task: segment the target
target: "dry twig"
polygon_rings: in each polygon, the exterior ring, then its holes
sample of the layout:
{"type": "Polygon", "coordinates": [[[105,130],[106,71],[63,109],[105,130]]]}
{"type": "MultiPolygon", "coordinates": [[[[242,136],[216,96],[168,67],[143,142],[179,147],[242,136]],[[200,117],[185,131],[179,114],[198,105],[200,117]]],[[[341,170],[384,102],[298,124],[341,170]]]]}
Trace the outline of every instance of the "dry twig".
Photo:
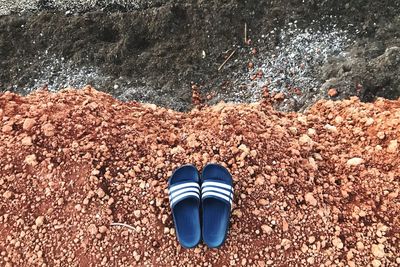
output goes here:
{"type": "Polygon", "coordinates": [[[111,223],[110,226],[118,226],[125,227],[131,230],[135,230],[136,229],[132,226],[124,223],[111,223]]]}
{"type": "Polygon", "coordinates": [[[247,44],[247,23],[245,23],[244,28],[244,43],[247,44]]]}
{"type": "Polygon", "coordinates": [[[235,54],[236,50],[237,49],[233,50],[233,51],[223,63],[219,66],[218,71],[220,71],[224,65],[228,62],[231,57],[235,54]]]}

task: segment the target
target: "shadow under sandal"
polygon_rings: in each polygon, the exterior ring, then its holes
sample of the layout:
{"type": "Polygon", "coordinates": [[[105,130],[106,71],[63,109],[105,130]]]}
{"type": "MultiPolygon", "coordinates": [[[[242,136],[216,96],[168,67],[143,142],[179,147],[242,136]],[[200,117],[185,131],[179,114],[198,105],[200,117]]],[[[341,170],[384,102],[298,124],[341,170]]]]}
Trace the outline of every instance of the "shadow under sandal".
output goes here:
{"type": "Polygon", "coordinates": [[[177,169],[173,174],[169,180],[169,194],[170,204],[178,240],[183,247],[188,248],[195,247],[200,241],[201,237],[200,218],[199,214],[200,210],[200,194],[199,177],[197,169],[192,165],[186,165],[177,169]]]}
{"type": "Polygon", "coordinates": [[[211,248],[216,248],[221,246],[224,242],[226,238],[229,226],[230,213],[233,197],[233,182],[232,177],[228,170],[222,166],[217,164],[209,164],[203,169],[202,176],[202,182],[201,189],[202,197],[203,229],[202,233],[204,242],[211,248]]]}

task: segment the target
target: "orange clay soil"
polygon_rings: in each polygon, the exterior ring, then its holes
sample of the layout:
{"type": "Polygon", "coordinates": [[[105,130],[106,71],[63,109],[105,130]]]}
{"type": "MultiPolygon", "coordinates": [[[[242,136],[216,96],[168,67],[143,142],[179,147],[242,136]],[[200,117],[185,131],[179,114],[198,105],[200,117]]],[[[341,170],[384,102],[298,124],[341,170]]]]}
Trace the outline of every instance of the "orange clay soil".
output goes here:
{"type": "Polygon", "coordinates": [[[360,103],[357,98],[338,102],[320,101],[306,113],[279,113],[265,103],[238,105],[221,104],[181,113],[150,105],[120,102],[89,87],[78,91],[69,89],[53,94],[42,90],[25,97],[9,93],[0,94],[0,266],[86,266],[90,265],[117,266],[195,266],[306,266],[398,266],[400,262],[400,162],[399,155],[400,101],[377,100],[374,104],[360,103]],[[193,163],[200,169],[208,162],[218,162],[227,166],[235,179],[235,197],[227,242],[221,249],[209,249],[203,245],[191,250],[181,248],[176,239],[168,201],[167,180],[175,168],[186,163],[193,163]],[[117,226],[112,223],[124,223],[129,226],[117,226]]]}

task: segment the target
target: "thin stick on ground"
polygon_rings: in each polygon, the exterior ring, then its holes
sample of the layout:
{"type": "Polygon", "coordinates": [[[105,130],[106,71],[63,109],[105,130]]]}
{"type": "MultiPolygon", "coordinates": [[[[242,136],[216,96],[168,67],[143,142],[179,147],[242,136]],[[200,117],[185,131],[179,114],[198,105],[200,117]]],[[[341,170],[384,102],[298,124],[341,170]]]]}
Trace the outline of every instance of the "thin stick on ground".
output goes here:
{"type": "Polygon", "coordinates": [[[233,50],[233,51],[223,63],[219,66],[218,71],[220,71],[224,65],[228,62],[231,57],[235,54],[236,50],[237,49],[233,50]]]}
{"type": "Polygon", "coordinates": [[[111,223],[110,226],[118,226],[125,227],[131,230],[135,230],[136,229],[132,226],[124,223],[111,223]]]}
{"type": "Polygon", "coordinates": [[[247,23],[245,23],[244,26],[244,43],[247,44],[247,23]]]}

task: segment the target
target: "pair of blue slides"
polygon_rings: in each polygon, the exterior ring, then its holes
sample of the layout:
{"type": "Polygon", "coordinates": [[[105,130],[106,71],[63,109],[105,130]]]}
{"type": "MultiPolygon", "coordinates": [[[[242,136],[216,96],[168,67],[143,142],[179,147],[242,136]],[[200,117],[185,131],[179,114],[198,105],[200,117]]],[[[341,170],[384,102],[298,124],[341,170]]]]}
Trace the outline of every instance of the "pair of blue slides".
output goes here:
{"type": "Polygon", "coordinates": [[[224,242],[226,238],[229,226],[229,221],[233,195],[233,182],[232,177],[228,170],[219,164],[209,164],[204,167],[201,178],[196,167],[192,165],[185,165],[177,169],[169,179],[169,194],[170,204],[178,240],[183,247],[188,248],[193,248],[202,240],[209,248],[216,248],[221,246],[224,242]]]}

